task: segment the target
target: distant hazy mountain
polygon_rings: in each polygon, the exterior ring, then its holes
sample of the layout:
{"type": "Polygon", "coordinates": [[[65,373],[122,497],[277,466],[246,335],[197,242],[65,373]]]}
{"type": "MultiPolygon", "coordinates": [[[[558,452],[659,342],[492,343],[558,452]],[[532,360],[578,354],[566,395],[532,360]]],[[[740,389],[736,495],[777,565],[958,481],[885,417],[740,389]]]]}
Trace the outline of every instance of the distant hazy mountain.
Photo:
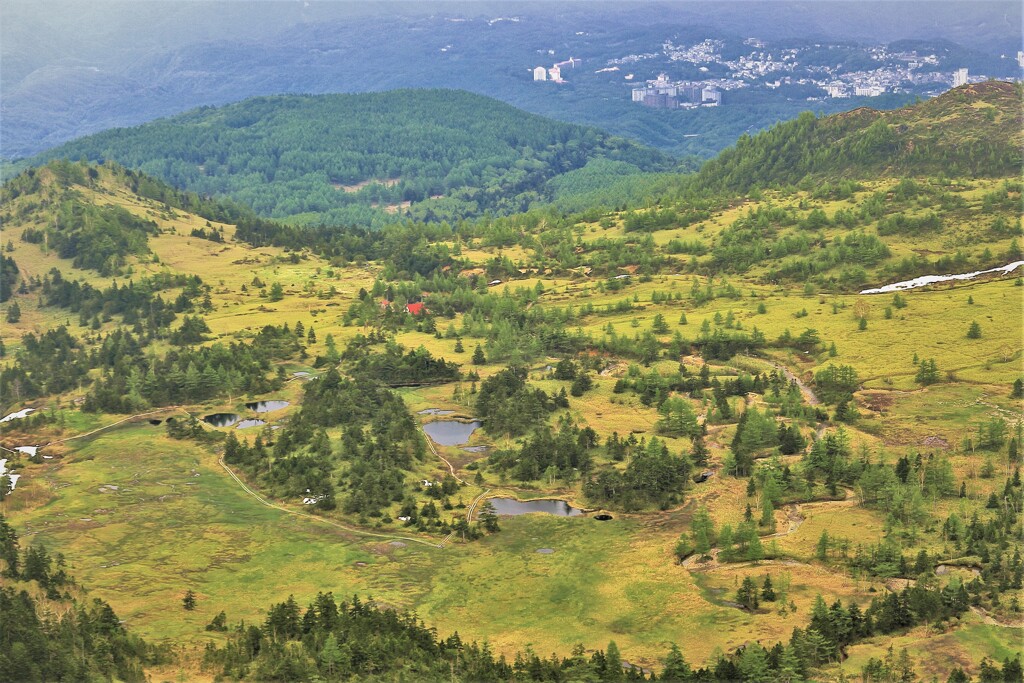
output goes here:
{"type": "MultiPolygon", "coordinates": [[[[624,5],[590,2],[452,3],[232,2],[3,3],[0,27],[0,94],[3,100],[3,127],[0,154],[7,159],[29,155],[75,137],[116,126],[134,125],[204,105],[219,105],[257,95],[372,91],[413,87],[460,88],[499,98],[529,111],[602,128],[678,154],[712,155],[744,132],[757,130],[808,108],[829,113],[857,106],[852,100],[806,101],[818,88],[738,93],[719,110],[665,111],[644,108],[630,102],[630,85],[683,64],[658,53],[666,40],[682,42],[720,36],[731,48],[750,36],[771,41],[853,40],[880,43],[901,39],[950,40],[965,47],[939,67],[964,66],[996,76],[1010,76],[1020,39],[1021,7],[1014,2],[834,2],[636,3],[624,5]],[[529,70],[572,57],[584,60],[560,85],[533,82],[529,70]],[[599,72],[613,59],[632,59],[633,80],[626,81],[627,71],[599,72]]],[[[871,106],[897,106],[907,100],[877,98],[871,106]]]]}
{"type": "MultiPolygon", "coordinates": [[[[266,216],[316,222],[379,224],[403,216],[452,220],[489,213],[507,214],[566,195],[566,182],[551,188],[547,183],[562,174],[587,167],[601,160],[614,163],[614,176],[675,169],[675,162],[661,152],[592,128],[564,123],[528,113],[492,99],[462,91],[398,90],[350,95],[294,95],[257,98],[218,108],[207,107],[129,129],[114,129],[65,144],[34,158],[33,163],[58,158],[116,161],[195,192],[231,196],[266,216]]],[[[582,187],[579,177],[570,182],[582,187]]]]}

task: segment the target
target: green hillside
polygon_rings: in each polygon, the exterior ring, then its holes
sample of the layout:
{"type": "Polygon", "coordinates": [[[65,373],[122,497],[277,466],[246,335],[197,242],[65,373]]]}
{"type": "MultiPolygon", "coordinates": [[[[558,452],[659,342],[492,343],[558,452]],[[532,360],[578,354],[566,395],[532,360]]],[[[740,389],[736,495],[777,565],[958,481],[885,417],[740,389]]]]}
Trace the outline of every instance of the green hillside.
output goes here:
{"type": "Polygon", "coordinates": [[[268,218],[296,217],[299,222],[382,224],[404,216],[425,219],[457,219],[489,213],[510,214],[551,199],[556,191],[547,182],[598,158],[630,164],[631,172],[670,170],[675,163],[664,154],[592,128],[562,123],[527,113],[492,99],[460,91],[400,90],[377,94],[261,97],[218,108],[206,107],[129,129],[115,129],[68,143],[33,158],[32,163],[58,158],[116,161],[191,191],[232,196],[268,218]]]}
{"type": "MultiPolygon", "coordinates": [[[[0,576],[41,592],[45,582],[2,539],[17,534],[64,556],[76,576],[160,656],[138,661],[151,680],[629,681],[845,681],[1020,681],[1024,587],[1022,270],[998,267],[1022,260],[1020,173],[998,159],[972,166],[989,139],[1011,147],[1019,104],[1002,85],[984,84],[982,101],[959,92],[883,117],[886,131],[934,154],[857,154],[871,114],[799,122],[746,142],[701,177],[757,149],[763,162],[830,142],[837,156],[796,167],[796,181],[754,168],[706,187],[623,160],[597,157],[549,182],[553,203],[506,216],[320,228],[261,218],[241,206],[179,191],[121,165],[54,162],[24,172],[3,187],[0,321],[0,442],[6,471],[0,471],[0,576]],[[988,270],[984,275],[895,291],[876,288],[913,277],[988,270]],[[657,204],[611,207],[605,187],[626,198],[663,197],[657,204]]],[[[49,654],[25,644],[61,625],[36,624],[24,599],[13,620],[0,620],[0,680],[38,680],[49,654]]]]}
{"type": "Polygon", "coordinates": [[[880,111],[864,108],[818,119],[809,113],[752,137],[744,136],[732,147],[704,165],[695,183],[702,188],[743,193],[752,188],[796,184],[803,180],[838,180],[852,178],[930,174],[957,177],[997,177],[1019,173],[1022,161],[1022,92],[1020,84],[992,81],[960,87],[933,99],[892,111],[880,111]]]}

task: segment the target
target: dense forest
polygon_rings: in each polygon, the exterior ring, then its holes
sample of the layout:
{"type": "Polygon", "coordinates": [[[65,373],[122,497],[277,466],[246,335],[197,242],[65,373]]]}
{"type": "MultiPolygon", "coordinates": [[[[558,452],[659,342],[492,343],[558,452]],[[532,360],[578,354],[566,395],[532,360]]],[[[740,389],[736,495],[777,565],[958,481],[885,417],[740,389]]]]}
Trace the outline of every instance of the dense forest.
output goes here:
{"type": "Polygon", "coordinates": [[[377,225],[397,219],[387,211],[425,220],[450,219],[525,211],[532,205],[588,189],[582,178],[571,178],[549,188],[548,181],[600,158],[617,162],[616,175],[673,169],[675,162],[660,152],[593,129],[533,116],[492,99],[459,91],[405,90],[362,95],[280,96],[257,98],[219,108],[207,107],[131,129],[116,129],[68,143],[36,157],[34,163],[63,158],[115,161],[200,194],[228,195],[270,218],[298,217],[302,222],[377,225]]]}

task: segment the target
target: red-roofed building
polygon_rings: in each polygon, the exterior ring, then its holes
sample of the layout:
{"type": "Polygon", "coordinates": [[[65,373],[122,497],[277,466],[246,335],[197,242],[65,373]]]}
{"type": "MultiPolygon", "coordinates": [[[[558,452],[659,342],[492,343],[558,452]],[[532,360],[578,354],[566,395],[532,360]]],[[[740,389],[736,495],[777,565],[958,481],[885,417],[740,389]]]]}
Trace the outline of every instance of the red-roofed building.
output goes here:
{"type": "Polygon", "coordinates": [[[407,312],[412,315],[417,316],[425,314],[427,311],[423,302],[416,302],[407,304],[406,309],[407,312]]]}

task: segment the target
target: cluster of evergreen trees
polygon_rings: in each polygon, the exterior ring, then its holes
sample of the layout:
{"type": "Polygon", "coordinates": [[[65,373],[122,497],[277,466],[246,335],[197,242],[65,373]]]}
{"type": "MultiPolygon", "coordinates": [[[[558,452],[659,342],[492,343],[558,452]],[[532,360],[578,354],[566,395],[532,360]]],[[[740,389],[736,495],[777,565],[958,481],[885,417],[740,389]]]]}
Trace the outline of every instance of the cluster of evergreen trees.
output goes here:
{"type": "Polygon", "coordinates": [[[0,586],[0,679],[30,683],[61,680],[119,680],[140,683],[147,680],[142,667],[158,663],[166,654],[130,633],[107,603],[99,599],[87,600],[77,597],[82,591],[67,574],[62,556],[52,558],[42,546],[33,545],[22,552],[15,532],[0,513],[0,574],[7,585],[0,586]]]}
{"type": "Polygon", "coordinates": [[[280,327],[264,326],[250,342],[217,343],[207,347],[185,348],[169,351],[162,357],[144,355],[131,335],[118,330],[108,336],[107,340],[124,340],[124,346],[115,346],[100,356],[100,373],[87,393],[82,408],[87,411],[136,412],[147,407],[201,402],[214,397],[231,397],[246,394],[263,394],[279,389],[284,383],[283,367],[273,371],[273,362],[292,358],[302,350],[303,339],[286,325],[280,327]]]}
{"type": "MultiPolygon", "coordinates": [[[[465,642],[457,633],[441,638],[412,614],[383,609],[357,597],[338,603],[330,593],[319,593],[304,611],[293,597],[271,606],[262,625],[239,623],[229,631],[228,641],[222,648],[208,644],[203,662],[211,670],[231,678],[280,681],[319,677],[330,680],[406,677],[424,681],[547,681],[589,680],[613,683],[644,680],[672,681],[676,683],[729,681],[806,680],[818,667],[841,660],[849,646],[871,636],[895,633],[918,624],[944,621],[961,615],[968,607],[962,586],[935,587],[920,585],[873,599],[867,609],[837,600],[829,606],[819,595],[806,628],[795,628],[789,640],[766,647],[751,642],[698,668],[688,663],[677,645],[670,646],[658,671],[648,672],[626,663],[614,641],[604,650],[587,651],[580,644],[567,656],[540,657],[529,650],[516,654],[512,661],[494,655],[487,643],[465,642]]],[[[987,661],[983,664],[983,681],[1020,681],[1020,661],[1007,659],[1001,667],[987,661]]],[[[892,680],[879,677],[890,658],[870,661],[863,672],[867,680],[892,680]]],[[[915,675],[903,652],[901,669],[909,676],[915,675]]],[[[964,680],[962,670],[956,669],[949,680],[964,680]]]]}
{"type": "Polygon", "coordinates": [[[370,377],[360,375],[352,379],[344,378],[334,367],[306,384],[301,409],[292,415],[287,426],[275,433],[267,431],[251,446],[229,435],[225,448],[225,461],[240,466],[267,486],[276,497],[314,497],[322,510],[336,507],[336,490],[340,489],[343,495],[340,506],[347,512],[364,518],[381,518],[391,504],[405,500],[407,494],[406,473],[426,455],[426,445],[414,419],[400,396],[370,377]],[[333,442],[325,431],[330,428],[341,428],[342,438],[333,442]]]}
{"type": "Polygon", "coordinates": [[[152,339],[163,335],[179,313],[194,311],[203,301],[205,309],[209,307],[209,289],[198,276],[180,274],[162,273],[141,279],[138,283],[129,280],[124,286],[115,282],[105,289],[99,289],[82,280],[66,280],[58,269],[54,268],[30,289],[40,289],[44,305],[64,308],[78,314],[80,326],[110,321],[114,315],[120,316],[122,325],[132,326],[135,333],[152,339]],[[181,292],[170,302],[166,302],[158,292],[181,288],[181,292]]]}

